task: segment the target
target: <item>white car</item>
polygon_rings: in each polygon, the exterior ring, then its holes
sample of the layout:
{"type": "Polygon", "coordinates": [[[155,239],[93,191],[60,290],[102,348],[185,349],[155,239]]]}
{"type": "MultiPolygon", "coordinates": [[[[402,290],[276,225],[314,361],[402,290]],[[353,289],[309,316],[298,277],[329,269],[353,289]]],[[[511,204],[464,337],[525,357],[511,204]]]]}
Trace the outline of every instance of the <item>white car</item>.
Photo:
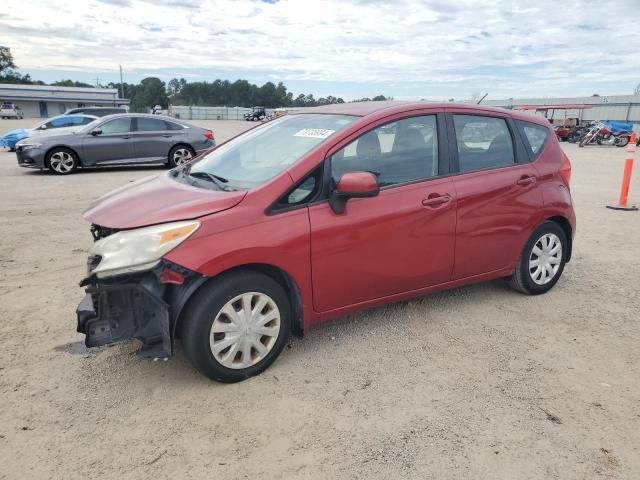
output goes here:
{"type": "Polygon", "coordinates": [[[3,102],[0,108],[0,118],[4,119],[8,118],[24,119],[24,114],[21,108],[13,103],[7,102],[3,102]]]}
{"type": "Polygon", "coordinates": [[[41,121],[30,129],[20,128],[10,130],[0,137],[0,147],[8,148],[10,151],[14,151],[16,146],[17,142],[28,137],[30,138],[38,136],[53,135],[60,135],[76,131],[100,117],[92,115],[77,114],[79,115],[62,115],[41,121]]]}

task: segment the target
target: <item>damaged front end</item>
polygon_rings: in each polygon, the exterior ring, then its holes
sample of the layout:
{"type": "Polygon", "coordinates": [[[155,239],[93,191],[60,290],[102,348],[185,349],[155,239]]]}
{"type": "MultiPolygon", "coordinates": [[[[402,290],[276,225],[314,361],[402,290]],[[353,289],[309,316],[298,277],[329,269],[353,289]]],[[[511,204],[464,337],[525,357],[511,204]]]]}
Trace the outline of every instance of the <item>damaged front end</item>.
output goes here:
{"type": "MultiPolygon", "coordinates": [[[[142,342],[142,347],[137,353],[146,358],[167,358],[172,355],[177,320],[188,299],[197,288],[208,279],[204,276],[162,259],[149,269],[103,277],[95,273],[102,260],[99,255],[90,255],[88,262],[88,276],[79,284],[86,287],[86,295],[77,308],[77,332],[85,334],[85,343],[88,348],[116,343],[134,338],[142,342]]],[[[96,242],[117,232],[92,225],[92,233],[96,242]]]]}

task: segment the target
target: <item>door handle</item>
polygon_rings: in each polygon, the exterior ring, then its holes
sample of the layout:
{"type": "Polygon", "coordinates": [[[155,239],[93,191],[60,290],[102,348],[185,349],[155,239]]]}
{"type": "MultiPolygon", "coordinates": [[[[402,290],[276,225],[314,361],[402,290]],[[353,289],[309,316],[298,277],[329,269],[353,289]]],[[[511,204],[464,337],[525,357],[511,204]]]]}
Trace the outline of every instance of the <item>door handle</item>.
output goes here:
{"type": "Polygon", "coordinates": [[[442,195],[438,194],[431,194],[426,198],[422,200],[422,205],[429,207],[437,207],[445,204],[451,202],[451,197],[447,194],[442,195]]]}
{"type": "Polygon", "coordinates": [[[127,135],[129,136],[124,136],[121,138],[126,139],[130,139],[131,137],[131,135],[127,135]]]}
{"type": "Polygon", "coordinates": [[[536,182],[536,177],[534,176],[523,175],[516,183],[517,185],[522,186],[533,184],[536,182]]]}
{"type": "Polygon", "coordinates": [[[170,134],[163,134],[162,137],[169,138],[173,136],[170,134]]]}

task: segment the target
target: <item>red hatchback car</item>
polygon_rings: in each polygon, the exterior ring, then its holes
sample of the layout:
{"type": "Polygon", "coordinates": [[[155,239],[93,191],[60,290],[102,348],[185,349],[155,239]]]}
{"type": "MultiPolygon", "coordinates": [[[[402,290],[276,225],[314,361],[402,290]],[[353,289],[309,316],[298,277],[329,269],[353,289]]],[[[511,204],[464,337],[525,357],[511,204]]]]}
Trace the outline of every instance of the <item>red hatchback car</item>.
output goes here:
{"type": "Polygon", "coordinates": [[[306,109],[304,113],[284,116],[235,137],[190,164],[139,181],[102,197],[85,214],[95,239],[88,262],[88,275],[82,282],[87,294],[77,309],[79,332],[86,334],[86,345],[92,347],[137,337],[142,343],[141,356],[165,358],[172,355],[174,339],[181,338],[188,358],[206,377],[232,383],[260,373],[278,357],[291,333],[302,335],[313,324],[358,310],[479,281],[506,277],[518,291],[538,295],[554,287],[570,257],[576,222],[569,190],[570,164],[547,121],[505,110],[464,104],[371,102],[342,104],[306,109]]]}

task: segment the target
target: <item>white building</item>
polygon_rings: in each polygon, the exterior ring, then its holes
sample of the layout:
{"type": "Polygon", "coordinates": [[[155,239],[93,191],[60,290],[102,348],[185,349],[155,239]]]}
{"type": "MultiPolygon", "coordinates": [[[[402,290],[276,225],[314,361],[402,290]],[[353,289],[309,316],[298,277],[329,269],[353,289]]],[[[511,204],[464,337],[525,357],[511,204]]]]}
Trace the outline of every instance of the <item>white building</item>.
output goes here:
{"type": "Polygon", "coordinates": [[[118,89],[102,88],[90,88],[11,84],[0,84],[0,102],[13,102],[23,110],[25,118],[34,117],[41,117],[45,118],[55,116],[63,113],[68,109],[86,106],[127,106],[130,100],[119,98],[118,89]]]}
{"type": "Polygon", "coordinates": [[[561,98],[536,98],[493,100],[487,99],[481,104],[509,108],[533,107],[538,106],[538,110],[532,109],[528,111],[550,119],[578,118],[581,122],[595,120],[612,120],[640,124],[640,95],[611,95],[609,96],[600,96],[561,98]],[[583,108],[566,108],[567,105],[581,107],[583,108]]]}

